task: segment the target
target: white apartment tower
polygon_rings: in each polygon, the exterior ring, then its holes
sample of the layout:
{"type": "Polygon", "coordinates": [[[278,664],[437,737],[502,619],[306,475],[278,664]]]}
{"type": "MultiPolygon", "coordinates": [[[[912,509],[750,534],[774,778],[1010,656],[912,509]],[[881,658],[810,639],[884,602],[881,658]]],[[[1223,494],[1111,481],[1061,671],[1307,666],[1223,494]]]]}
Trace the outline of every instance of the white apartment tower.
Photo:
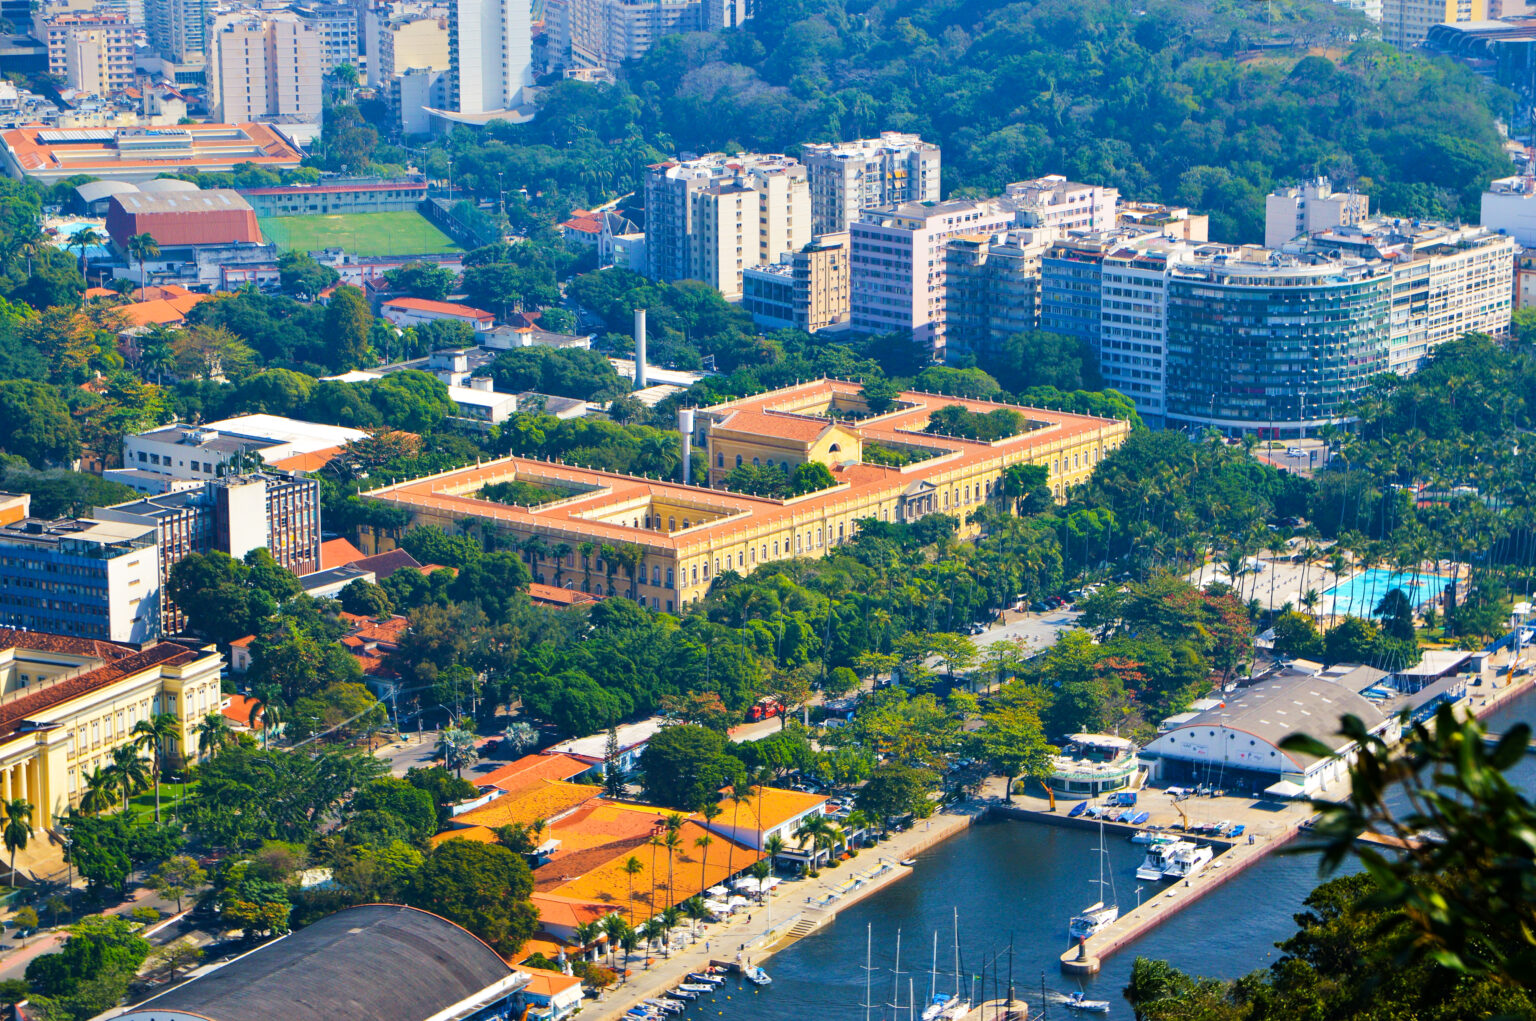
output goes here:
{"type": "Polygon", "coordinates": [[[835,143],[803,144],[801,158],[810,175],[813,227],[815,234],[845,232],[863,209],[914,202],[939,201],[941,149],[913,134],[885,132],[878,138],[835,143]]]}
{"type": "Polygon", "coordinates": [[[648,275],[659,280],[695,279],[708,282],[732,300],[742,295],[742,270],[777,262],[781,255],[802,249],[812,238],[809,187],[806,168],[791,158],[776,154],[713,154],[685,162],[670,161],[650,167],[646,179],[646,238],[648,275]]]}
{"type": "Polygon", "coordinates": [[[1014,224],[1014,212],[993,201],[952,200],[934,203],[913,203],[865,210],[851,227],[850,294],[852,328],[862,333],[877,334],[910,331],[914,342],[929,348],[938,359],[943,357],[945,344],[946,246],[949,239],[961,235],[1002,233],[1014,224]]]}
{"type": "Polygon", "coordinates": [[[210,96],[218,119],[228,124],[275,118],[314,123],[320,120],[323,111],[321,37],[315,27],[292,13],[246,11],[217,18],[212,35],[214,49],[209,76],[210,96]]]}
{"type": "Polygon", "coordinates": [[[1019,226],[1055,230],[1058,237],[1072,230],[1102,231],[1112,229],[1116,222],[1116,209],[1119,197],[1118,189],[1073,182],[1060,175],[1048,175],[1037,179],[1011,183],[1006,186],[1002,204],[1014,211],[1019,226]]]}
{"type": "Polygon", "coordinates": [[[546,28],[550,35],[550,48],[556,62],[562,64],[568,57],[571,67],[604,67],[615,71],[624,61],[641,58],[658,39],[666,35],[701,30],[700,0],[567,0],[566,4],[546,9],[546,28]]]}
{"type": "Polygon", "coordinates": [[[1265,199],[1265,248],[1278,248],[1299,237],[1339,227],[1358,224],[1368,216],[1369,196],[1355,193],[1335,193],[1328,178],[1318,178],[1298,185],[1276,190],[1265,199]]]}
{"type": "Polygon", "coordinates": [[[454,112],[471,115],[492,113],[514,109],[524,103],[524,89],[532,83],[531,4],[526,0],[452,0],[450,7],[449,34],[450,62],[449,103],[454,112]]]}
{"type": "Polygon", "coordinates": [[[202,62],[207,53],[208,24],[214,12],[212,0],[145,0],[144,9],[146,27],[149,43],[163,59],[179,64],[202,62]]]}

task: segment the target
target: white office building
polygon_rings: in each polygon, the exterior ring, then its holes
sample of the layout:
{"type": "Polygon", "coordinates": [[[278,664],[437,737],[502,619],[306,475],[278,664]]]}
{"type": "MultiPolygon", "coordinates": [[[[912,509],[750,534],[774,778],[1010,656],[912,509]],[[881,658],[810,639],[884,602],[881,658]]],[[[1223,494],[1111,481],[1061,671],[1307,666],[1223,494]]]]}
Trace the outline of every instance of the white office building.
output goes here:
{"type": "Polygon", "coordinates": [[[1006,231],[1014,222],[1014,212],[993,201],[953,200],[934,203],[912,203],[863,211],[850,229],[850,296],[852,329],[863,333],[876,334],[910,331],[913,341],[943,358],[945,345],[946,245],[950,238],[970,234],[994,234],[1006,231]]]}
{"type": "Polygon", "coordinates": [[[1523,248],[1536,248],[1536,179],[1529,176],[1515,176],[1492,181],[1482,195],[1480,220],[1483,227],[1511,237],[1523,248]]]}
{"type": "Polygon", "coordinates": [[[863,209],[882,206],[939,200],[941,151],[937,145],[925,142],[917,135],[886,131],[877,138],[803,145],[800,158],[809,172],[814,234],[845,232],[863,209]]]}
{"type": "Polygon", "coordinates": [[[326,425],[265,414],[252,414],[201,425],[169,425],[124,438],[124,468],[105,471],[106,477],[147,493],[161,493],[194,488],[206,481],[240,473],[259,457],[262,464],[274,466],[289,458],[328,451],[368,437],[362,430],[326,425]]]}
{"type": "Polygon", "coordinates": [[[90,519],[49,520],[27,517],[0,528],[0,627],[119,642],[144,643],[160,636],[160,565],[156,530],[152,525],[90,519]]]}

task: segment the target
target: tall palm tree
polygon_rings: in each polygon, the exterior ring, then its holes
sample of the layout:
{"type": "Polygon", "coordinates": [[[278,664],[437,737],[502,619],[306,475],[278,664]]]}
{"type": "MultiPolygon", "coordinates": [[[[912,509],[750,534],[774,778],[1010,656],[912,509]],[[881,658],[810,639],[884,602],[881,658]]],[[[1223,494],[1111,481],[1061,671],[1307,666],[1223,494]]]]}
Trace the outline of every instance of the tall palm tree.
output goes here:
{"type": "Polygon", "coordinates": [[[644,870],[644,866],[633,854],[625,862],[622,867],[628,879],[629,891],[628,895],[629,905],[629,923],[632,927],[634,923],[634,892],[633,887],[634,877],[644,870]]]}
{"type": "Polygon", "coordinates": [[[122,800],[126,811],[132,794],[149,785],[149,773],[137,742],[118,746],[113,750],[109,770],[115,778],[122,792],[122,800]]]}
{"type": "Polygon", "coordinates": [[[769,856],[769,860],[776,865],[776,860],[778,855],[783,853],[786,847],[785,841],[780,835],[775,834],[767,838],[764,843],[763,850],[769,856]]]}
{"type": "Polygon", "coordinates": [[[181,735],[180,721],[173,713],[158,713],[134,725],[132,733],[137,736],[136,744],[140,747],[149,747],[152,751],[151,767],[155,792],[155,822],[160,822],[161,812],[160,787],[163,761],[167,745],[181,735]]]}
{"type": "Polygon", "coordinates": [[[86,778],[86,786],[80,802],[80,810],[89,815],[95,815],[111,807],[116,801],[116,779],[108,770],[98,767],[86,778]]]}
{"type": "MultiPolygon", "coordinates": [[[[86,277],[87,269],[85,254],[88,249],[101,245],[105,239],[102,234],[93,227],[88,226],[72,234],[66,247],[78,250],[80,267],[82,278],[86,277]]],[[[81,296],[82,307],[84,303],[84,290],[81,296]]],[[[89,285],[86,279],[87,290],[89,285]]]]}
{"type": "Polygon", "coordinates": [[[737,822],[741,805],[750,798],[751,789],[738,784],[732,784],[729,795],[733,805],[732,832],[733,839],[728,842],[728,857],[727,876],[733,875],[734,841],[737,835],[737,822]]]}
{"type": "Polygon", "coordinates": [[[714,843],[714,839],[706,833],[696,838],[693,843],[695,847],[701,850],[701,893],[708,888],[707,877],[707,864],[708,848],[714,843]]]}
{"type": "Polygon", "coordinates": [[[601,925],[608,938],[607,944],[610,966],[613,962],[613,957],[622,940],[624,935],[630,928],[621,914],[610,914],[603,919],[601,925]]]}
{"type": "Polygon", "coordinates": [[[650,875],[651,885],[649,900],[650,911],[653,918],[657,913],[657,900],[655,896],[656,879],[658,874],[656,862],[657,853],[664,845],[660,830],[653,831],[648,841],[652,851],[652,863],[650,875]]]}
{"type": "Polygon", "coordinates": [[[154,236],[146,231],[129,237],[126,244],[126,249],[131,258],[135,258],[139,261],[141,274],[140,291],[140,300],[143,300],[145,292],[145,264],[148,258],[157,257],[162,253],[154,236]]]}
{"type": "Polygon", "coordinates": [[[200,757],[211,759],[226,747],[235,742],[235,736],[228,719],[220,712],[208,713],[196,727],[200,757]]]}
{"type": "Polygon", "coordinates": [[[10,854],[10,877],[12,885],[15,886],[15,858],[17,851],[26,847],[34,832],[32,821],[33,806],[24,797],[0,802],[0,809],[6,818],[0,836],[10,854]]]}
{"type": "Polygon", "coordinates": [[[667,849],[669,870],[668,875],[668,912],[674,908],[675,889],[674,876],[675,853],[683,842],[677,830],[669,830],[663,839],[663,846],[667,849]]]}
{"type": "Polygon", "coordinates": [[[580,948],[582,958],[587,960],[590,946],[596,941],[598,933],[602,930],[597,924],[591,921],[578,923],[574,928],[573,934],[580,948]]]}

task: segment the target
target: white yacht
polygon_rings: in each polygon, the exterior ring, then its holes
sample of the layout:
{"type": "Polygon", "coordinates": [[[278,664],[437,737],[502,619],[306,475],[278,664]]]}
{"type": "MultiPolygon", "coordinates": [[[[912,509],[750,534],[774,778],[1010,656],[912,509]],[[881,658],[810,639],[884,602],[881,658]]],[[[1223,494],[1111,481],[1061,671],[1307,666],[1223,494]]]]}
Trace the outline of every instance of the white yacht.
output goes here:
{"type": "Polygon", "coordinates": [[[1071,918],[1069,922],[1069,936],[1075,941],[1089,938],[1116,920],[1119,914],[1112,879],[1105,881],[1105,860],[1108,853],[1104,843],[1104,821],[1100,818],[1100,839],[1097,853],[1099,864],[1099,876],[1097,882],[1101,898],[1105,883],[1111,884],[1111,896],[1107,904],[1101,899],[1071,918]]]}
{"type": "Polygon", "coordinates": [[[1172,843],[1155,843],[1149,846],[1143,862],[1136,870],[1136,877],[1141,880],[1150,881],[1163,879],[1169,862],[1169,854],[1174,848],[1188,842],[1177,841],[1172,843]]]}
{"type": "Polygon", "coordinates": [[[1164,877],[1176,880],[1189,878],[1201,872],[1211,861],[1215,853],[1209,846],[1198,846],[1188,841],[1181,841],[1169,847],[1164,877]]]}

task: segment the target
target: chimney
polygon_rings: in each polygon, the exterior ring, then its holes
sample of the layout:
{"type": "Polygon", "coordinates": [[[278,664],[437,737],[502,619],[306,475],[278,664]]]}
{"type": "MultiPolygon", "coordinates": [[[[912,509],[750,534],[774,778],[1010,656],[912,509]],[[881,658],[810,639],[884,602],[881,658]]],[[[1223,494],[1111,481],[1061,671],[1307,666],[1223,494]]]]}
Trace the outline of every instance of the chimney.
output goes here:
{"type": "Polygon", "coordinates": [[[635,390],[646,388],[646,308],[636,308],[634,312],[635,368],[633,384],[635,390]]]}
{"type": "Polygon", "coordinates": [[[681,440],[682,480],[684,484],[691,484],[691,462],[692,434],[694,427],[694,410],[690,408],[680,408],[678,412],[678,424],[681,440]]]}

